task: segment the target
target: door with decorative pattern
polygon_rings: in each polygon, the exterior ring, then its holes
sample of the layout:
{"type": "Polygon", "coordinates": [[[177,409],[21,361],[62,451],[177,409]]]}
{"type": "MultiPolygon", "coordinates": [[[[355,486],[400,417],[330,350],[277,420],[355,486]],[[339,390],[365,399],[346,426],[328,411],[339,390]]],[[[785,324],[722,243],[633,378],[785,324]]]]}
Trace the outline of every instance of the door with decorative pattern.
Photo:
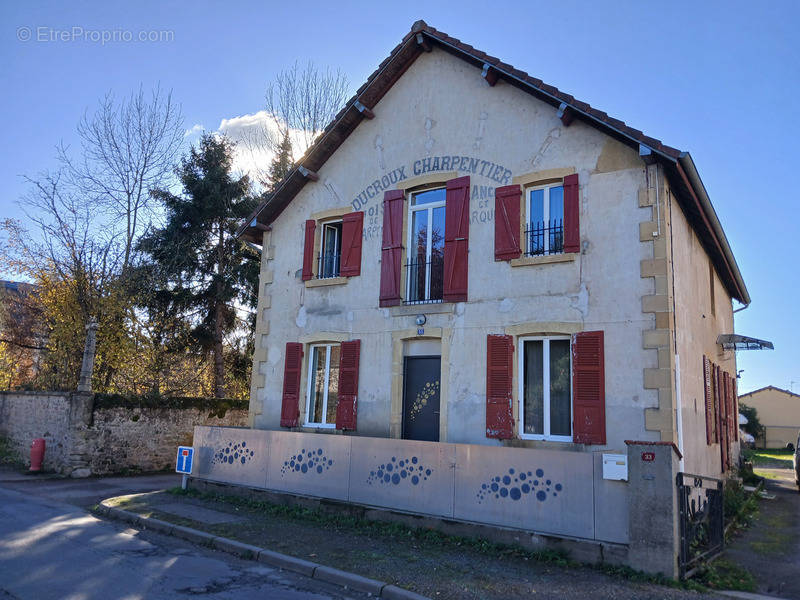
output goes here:
{"type": "Polygon", "coordinates": [[[440,390],[441,356],[415,356],[405,358],[404,363],[403,424],[403,439],[426,441],[439,441],[440,397],[440,390]]]}

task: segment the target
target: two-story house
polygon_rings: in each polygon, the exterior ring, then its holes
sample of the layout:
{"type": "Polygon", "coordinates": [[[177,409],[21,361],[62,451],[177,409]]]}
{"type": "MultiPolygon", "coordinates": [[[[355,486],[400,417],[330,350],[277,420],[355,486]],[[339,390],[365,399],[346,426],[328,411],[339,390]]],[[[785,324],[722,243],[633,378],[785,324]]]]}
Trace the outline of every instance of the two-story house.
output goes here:
{"type": "Polygon", "coordinates": [[[239,233],[263,248],[256,336],[247,452],[225,432],[199,431],[195,443],[211,449],[201,475],[211,479],[591,541],[627,551],[633,541],[631,505],[630,444],[656,449],[679,470],[720,477],[736,457],[735,355],[717,344],[718,335],[733,332],[733,300],[748,305],[749,296],[727,240],[691,157],[560,91],[419,21],[382,63],[239,233]]]}

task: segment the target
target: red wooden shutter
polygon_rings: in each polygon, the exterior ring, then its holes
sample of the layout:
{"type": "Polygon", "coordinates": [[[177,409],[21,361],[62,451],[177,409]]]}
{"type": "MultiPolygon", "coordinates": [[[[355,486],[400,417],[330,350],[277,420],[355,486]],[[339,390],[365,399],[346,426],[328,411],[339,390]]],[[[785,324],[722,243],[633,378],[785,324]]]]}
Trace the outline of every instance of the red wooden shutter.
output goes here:
{"type": "Polygon", "coordinates": [[[716,416],[715,423],[717,429],[713,439],[716,442],[722,443],[722,431],[725,421],[722,412],[723,408],[722,395],[722,379],[719,366],[711,362],[711,368],[714,374],[714,415],[716,416]]]}
{"type": "Polygon", "coordinates": [[[360,354],[360,339],[341,343],[338,392],[338,401],[336,413],[336,429],[356,430],[358,382],[360,354]]]}
{"type": "Polygon", "coordinates": [[[522,193],[519,185],[499,187],[495,189],[495,261],[505,261],[520,257],[521,253],[520,238],[520,222],[521,200],[522,193]]]}
{"type": "Polygon", "coordinates": [[[512,405],[513,351],[513,337],[506,335],[487,335],[487,342],[486,409],[486,438],[508,439],[512,437],[514,424],[512,405]]]}
{"type": "Polygon", "coordinates": [[[591,444],[606,444],[605,408],[604,353],[604,331],[589,331],[573,335],[572,343],[573,395],[574,440],[576,443],[591,444]]]}
{"type": "Polygon", "coordinates": [[[731,389],[733,406],[734,424],[734,437],[735,441],[739,441],[739,416],[738,401],[737,380],[735,376],[732,377],[732,391],[731,389]]]}
{"type": "Polygon", "coordinates": [[[360,275],[361,265],[363,222],[364,214],[362,210],[358,212],[350,213],[343,216],[342,231],[341,261],[340,274],[342,276],[348,277],[360,275]]]}
{"type": "Polygon", "coordinates": [[[728,417],[725,413],[725,386],[722,377],[724,373],[718,365],[714,365],[714,377],[717,405],[717,430],[719,433],[719,446],[720,462],[723,472],[728,470],[728,428],[727,423],[728,417]]]}
{"type": "Polygon", "coordinates": [[[462,302],[467,300],[468,282],[469,213],[470,185],[470,176],[466,176],[449,180],[446,185],[445,230],[444,265],[444,280],[443,301],[448,302],[462,302]]]}
{"type": "Polygon", "coordinates": [[[580,252],[580,209],[578,174],[572,174],[564,177],[564,253],[580,252]]]}
{"type": "Polygon", "coordinates": [[[285,366],[283,387],[282,404],[280,426],[285,427],[294,427],[298,426],[300,391],[300,386],[303,352],[303,345],[299,343],[292,343],[290,342],[286,344],[285,366]]]}
{"type": "Polygon", "coordinates": [[[401,302],[400,284],[401,278],[402,244],[402,237],[404,208],[404,194],[402,190],[389,190],[384,193],[383,234],[381,265],[380,294],[379,306],[383,307],[397,305],[401,302]]]}
{"type": "Polygon", "coordinates": [[[302,275],[302,280],[305,281],[313,278],[313,267],[316,223],[314,220],[307,220],[305,224],[305,234],[303,260],[302,275]]]}
{"type": "Polygon", "coordinates": [[[711,445],[714,441],[714,429],[713,406],[712,376],[711,371],[711,363],[707,357],[703,355],[704,398],[705,402],[705,413],[706,429],[707,445],[711,445]]]}

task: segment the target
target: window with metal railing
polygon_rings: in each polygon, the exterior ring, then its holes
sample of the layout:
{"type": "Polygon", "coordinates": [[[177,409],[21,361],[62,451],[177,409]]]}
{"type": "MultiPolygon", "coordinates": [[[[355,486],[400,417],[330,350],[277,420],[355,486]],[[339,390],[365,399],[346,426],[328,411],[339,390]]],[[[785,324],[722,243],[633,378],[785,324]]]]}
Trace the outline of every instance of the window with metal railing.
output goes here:
{"type": "Polygon", "coordinates": [[[404,304],[414,304],[437,303],[442,302],[443,295],[444,265],[442,256],[432,256],[429,262],[411,262],[406,264],[407,288],[407,297],[404,304]]]}
{"type": "Polygon", "coordinates": [[[442,303],[444,283],[444,246],[446,190],[442,188],[434,188],[412,193],[409,201],[408,259],[406,265],[406,293],[405,304],[442,303]]]}
{"type": "Polygon", "coordinates": [[[562,183],[542,185],[529,189],[527,193],[528,200],[526,208],[527,214],[524,244],[524,256],[540,256],[564,253],[564,189],[562,183]]]}
{"type": "Polygon", "coordinates": [[[563,245],[564,235],[563,220],[559,219],[554,221],[529,223],[525,230],[525,256],[539,256],[563,253],[563,245]]]}
{"type": "Polygon", "coordinates": [[[318,255],[317,274],[317,278],[322,279],[337,277],[340,275],[340,266],[342,235],[342,221],[326,223],[322,225],[322,234],[320,247],[322,252],[318,255]]]}

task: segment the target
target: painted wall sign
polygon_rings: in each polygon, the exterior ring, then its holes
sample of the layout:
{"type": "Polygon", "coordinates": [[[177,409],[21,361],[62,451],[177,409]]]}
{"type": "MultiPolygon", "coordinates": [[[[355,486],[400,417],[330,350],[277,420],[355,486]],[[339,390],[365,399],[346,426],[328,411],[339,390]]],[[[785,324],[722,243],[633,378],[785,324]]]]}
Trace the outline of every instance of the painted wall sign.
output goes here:
{"type": "Polygon", "coordinates": [[[642,461],[645,462],[653,462],[655,459],[655,453],[653,452],[642,452],[641,457],[642,461]]]}
{"type": "Polygon", "coordinates": [[[382,224],[382,192],[395,188],[396,184],[413,176],[419,176],[427,173],[457,171],[462,174],[469,174],[488,179],[493,183],[489,185],[472,184],[471,199],[476,202],[470,218],[471,225],[478,222],[489,222],[493,220],[493,202],[495,185],[507,185],[511,183],[512,171],[504,166],[478,157],[455,155],[442,155],[420,158],[407,165],[399,166],[374,179],[352,200],[351,205],[355,211],[364,211],[367,217],[363,237],[368,240],[379,235],[382,224]]]}

